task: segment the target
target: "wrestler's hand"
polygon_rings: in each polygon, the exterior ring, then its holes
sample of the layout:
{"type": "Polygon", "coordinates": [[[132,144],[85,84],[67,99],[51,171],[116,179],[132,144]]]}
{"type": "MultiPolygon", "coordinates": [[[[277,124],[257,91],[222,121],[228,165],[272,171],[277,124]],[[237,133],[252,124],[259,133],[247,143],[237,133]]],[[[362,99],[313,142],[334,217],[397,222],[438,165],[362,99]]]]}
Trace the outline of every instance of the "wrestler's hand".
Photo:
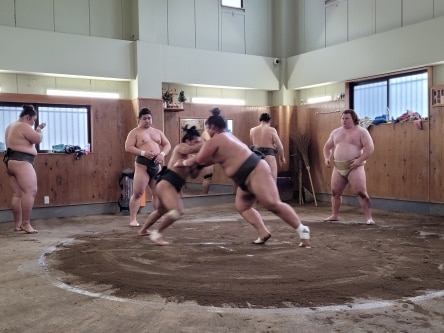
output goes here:
{"type": "Polygon", "coordinates": [[[362,163],[357,160],[359,159],[356,159],[352,160],[352,161],[350,165],[350,169],[353,170],[360,166],[361,164],[362,163]]]}
{"type": "Polygon", "coordinates": [[[164,154],[158,154],[157,156],[153,156],[154,158],[154,162],[157,164],[163,164],[165,156],[164,158],[164,154]]]}
{"type": "Polygon", "coordinates": [[[186,160],[182,159],[177,160],[174,164],[174,167],[186,167],[186,160]]]}
{"type": "Polygon", "coordinates": [[[329,169],[330,165],[330,159],[325,159],[325,164],[329,169]]]}
{"type": "Polygon", "coordinates": [[[46,123],[40,123],[37,127],[37,129],[42,129],[46,127],[46,123]]]}
{"type": "Polygon", "coordinates": [[[154,160],[156,156],[152,151],[146,151],[144,157],[145,157],[149,159],[154,161],[154,160]]]}

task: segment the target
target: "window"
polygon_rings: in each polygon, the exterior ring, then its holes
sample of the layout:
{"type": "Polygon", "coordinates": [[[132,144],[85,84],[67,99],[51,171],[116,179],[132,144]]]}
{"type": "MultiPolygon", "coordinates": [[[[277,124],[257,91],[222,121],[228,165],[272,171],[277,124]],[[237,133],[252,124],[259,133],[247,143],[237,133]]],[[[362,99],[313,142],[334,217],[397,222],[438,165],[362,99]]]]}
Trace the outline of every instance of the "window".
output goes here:
{"type": "Polygon", "coordinates": [[[229,7],[243,9],[244,7],[244,1],[242,0],[221,0],[221,5],[225,7],[229,7]]]}
{"type": "Polygon", "coordinates": [[[385,115],[387,110],[390,112],[390,117],[395,119],[400,116],[408,110],[417,112],[423,117],[428,117],[428,74],[427,70],[422,70],[416,72],[393,75],[376,79],[350,83],[351,99],[351,107],[356,111],[360,118],[369,117],[373,119],[378,116],[385,115]]]}
{"type": "Polygon", "coordinates": [[[44,135],[43,140],[40,144],[36,146],[38,152],[48,152],[52,151],[52,146],[58,144],[75,145],[84,148],[91,142],[90,137],[90,106],[65,105],[67,106],[29,103],[0,103],[0,128],[2,135],[0,141],[4,139],[4,134],[7,126],[11,123],[18,119],[23,104],[32,104],[37,112],[38,120],[37,118],[36,126],[40,123],[46,123],[47,125],[43,131],[44,135]]]}

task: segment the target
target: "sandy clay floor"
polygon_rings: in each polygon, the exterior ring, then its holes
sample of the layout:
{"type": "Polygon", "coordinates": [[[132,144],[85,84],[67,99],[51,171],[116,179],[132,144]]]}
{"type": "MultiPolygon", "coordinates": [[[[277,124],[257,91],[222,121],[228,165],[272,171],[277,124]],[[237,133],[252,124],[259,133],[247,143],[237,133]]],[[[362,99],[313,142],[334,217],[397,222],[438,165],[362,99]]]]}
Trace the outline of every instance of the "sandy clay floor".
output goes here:
{"type": "MultiPolygon", "coordinates": [[[[321,203],[319,207],[309,204],[302,206],[291,203],[302,219],[312,229],[312,248],[298,248],[299,239],[291,228],[272,214],[258,207],[273,236],[264,246],[250,244],[257,236],[253,228],[236,213],[232,203],[188,209],[185,217],[163,233],[171,245],[164,247],[155,246],[148,238],[137,235],[137,228],[128,227],[128,216],[108,215],[32,221],[40,233],[31,235],[13,231],[13,223],[0,223],[0,284],[0,332],[308,332],[444,332],[444,217],[374,211],[375,226],[367,226],[359,208],[342,206],[340,222],[331,223],[321,222],[329,213],[329,203],[321,203]]],[[[143,223],[145,216],[139,214],[139,221],[143,223]]]]}

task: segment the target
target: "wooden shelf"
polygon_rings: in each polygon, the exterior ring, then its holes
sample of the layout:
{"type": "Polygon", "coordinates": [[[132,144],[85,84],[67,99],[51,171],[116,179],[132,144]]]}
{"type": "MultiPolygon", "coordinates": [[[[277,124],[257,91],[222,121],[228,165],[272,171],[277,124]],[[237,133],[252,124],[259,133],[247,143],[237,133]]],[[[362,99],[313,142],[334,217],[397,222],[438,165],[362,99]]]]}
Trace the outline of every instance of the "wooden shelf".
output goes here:
{"type": "Polygon", "coordinates": [[[164,108],[164,111],[172,112],[176,112],[183,111],[185,110],[182,108],[164,108]]]}

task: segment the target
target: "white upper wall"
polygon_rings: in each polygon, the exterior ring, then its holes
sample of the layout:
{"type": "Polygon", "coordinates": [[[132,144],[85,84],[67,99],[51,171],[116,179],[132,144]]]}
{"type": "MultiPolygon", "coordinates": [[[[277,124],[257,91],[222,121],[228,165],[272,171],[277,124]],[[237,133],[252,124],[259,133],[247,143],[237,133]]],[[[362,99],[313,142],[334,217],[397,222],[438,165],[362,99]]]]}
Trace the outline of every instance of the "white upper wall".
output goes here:
{"type": "Polygon", "coordinates": [[[258,56],[246,55],[240,57],[233,53],[220,52],[207,50],[198,50],[190,48],[183,48],[144,42],[139,41],[137,45],[138,96],[159,98],[161,92],[158,82],[176,83],[188,85],[194,85],[248,89],[254,89],[272,91],[279,90],[279,82],[278,78],[279,68],[273,64],[273,58],[267,58],[258,56]]]}
{"type": "Polygon", "coordinates": [[[377,34],[382,33],[421,22],[444,16],[444,0],[337,0],[327,4],[322,0],[297,0],[297,10],[286,12],[283,18],[286,22],[295,19],[298,23],[298,31],[292,37],[296,42],[296,52],[286,54],[287,57],[305,53],[377,34]]]}
{"type": "Polygon", "coordinates": [[[288,81],[289,89],[298,89],[323,83],[329,83],[354,79],[440,63],[444,62],[444,43],[436,43],[441,37],[444,26],[444,17],[431,20],[402,28],[341,44],[292,57],[288,59],[289,74],[288,81]]]}
{"type": "Polygon", "coordinates": [[[443,28],[444,0],[338,0],[325,5],[323,1],[297,0],[300,6],[298,20],[305,23],[298,25],[304,29],[303,38],[298,39],[298,55],[288,55],[286,76],[287,88],[292,90],[321,85],[429,65],[436,65],[444,61],[443,43],[436,42],[443,28]]]}
{"type": "Polygon", "coordinates": [[[2,46],[0,72],[60,77],[64,76],[97,79],[131,81],[134,97],[159,98],[162,84],[166,82],[184,85],[219,86],[266,91],[285,91],[272,97],[272,103],[287,103],[290,91],[313,85],[320,85],[383,72],[440,63],[444,58],[437,33],[443,29],[440,17],[444,16],[444,0],[338,0],[326,6],[324,0],[247,0],[245,10],[221,8],[218,0],[0,0],[0,42],[2,46]],[[274,57],[284,58],[279,67],[271,65],[274,57]]]}
{"type": "Polygon", "coordinates": [[[134,0],[20,0],[2,0],[0,3],[0,25],[4,25],[14,27],[82,35],[108,38],[133,40],[133,27],[131,23],[133,14],[132,7],[134,0]]]}
{"type": "Polygon", "coordinates": [[[60,76],[60,75],[128,80],[135,78],[133,42],[122,40],[116,40],[78,35],[70,35],[45,31],[0,26],[0,44],[8,47],[2,47],[1,56],[0,71],[40,74],[60,76]]]}
{"type": "Polygon", "coordinates": [[[261,0],[247,1],[245,10],[221,8],[219,0],[137,0],[139,28],[137,34],[140,41],[144,42],[164,44],[174,46],[232,53],[256,55],[270,57],[274,56],[272,45],[272,0],[261,0]]]}

